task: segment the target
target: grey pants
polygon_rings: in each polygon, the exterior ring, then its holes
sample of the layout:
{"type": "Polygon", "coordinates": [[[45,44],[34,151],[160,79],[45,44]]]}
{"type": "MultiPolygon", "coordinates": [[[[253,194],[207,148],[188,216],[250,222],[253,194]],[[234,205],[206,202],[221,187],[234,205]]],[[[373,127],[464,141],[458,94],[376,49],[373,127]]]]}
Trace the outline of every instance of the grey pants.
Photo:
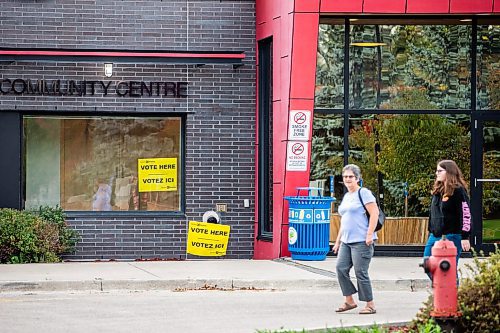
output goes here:
{"type": "Polygon", "coordinates": [[[359,289],[359,300],[368,302],[373,300],[373,297],[371,283],[368,273],[369,265],[374,252],[374,245],[367,246],[365,242],[359,242],[355,243],[341,243],[338,254],[336,269],[339,283],[344,296],[349,296],[355,294],[359,289]],[[350,279],[350,271],[353,266],[357,282],[357,290],[350,279]]]}

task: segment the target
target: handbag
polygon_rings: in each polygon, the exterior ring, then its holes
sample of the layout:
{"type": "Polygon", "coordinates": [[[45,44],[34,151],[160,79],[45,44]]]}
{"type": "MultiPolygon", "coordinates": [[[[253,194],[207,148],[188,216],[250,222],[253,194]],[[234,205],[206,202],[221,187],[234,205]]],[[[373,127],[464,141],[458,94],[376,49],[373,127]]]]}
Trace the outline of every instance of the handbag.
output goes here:
{"type": "MultiPolygon", "coordinates": [[[[377,203],[378,208],[379,210],[379,214],[377,224],[374,231],[378,231],[382,228],[386,218],[386,216],[385,214],[377,203]]],[[[360,193],[361,189],[361,187],[358,191],[358,193],[359,199],[362,205],[365,210],[365,213],[369,221],[370,216],[363,201],[360,193]]]]}

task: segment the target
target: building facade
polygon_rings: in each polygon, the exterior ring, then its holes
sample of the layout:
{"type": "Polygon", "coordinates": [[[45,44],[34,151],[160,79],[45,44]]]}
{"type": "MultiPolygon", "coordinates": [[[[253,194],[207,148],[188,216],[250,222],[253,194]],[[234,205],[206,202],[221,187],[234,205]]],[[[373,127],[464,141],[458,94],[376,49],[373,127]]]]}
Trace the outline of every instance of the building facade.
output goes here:
{"type": "MultiPolygon", "coordinates": [[[[364,184],[374,192],[389,218],[379,235],[376,254],[421,255],[426,238],[429,198],[437,162],[442,159],[456,159],[469,182],[473,220],[472,243],[478,249],[487,249],[500,241],[499,172],[498,168],[499,124],[498,84],[500,4],[499,0],[443,0],[433,1],[411,0],[325,0],[267,1],[256,1],[258,80],[256,238],[254,258],[272,258],[288,255],[288,203],[283,197],[297,194],[296,187],[314,184],[341,202],[344,190],[341,180],[341,166],[350,163],[359,164],[363,171],[364,184]],[[307,138],[296,138],[297,114],[304,115],[307,138]]],[[[335,239],[340,219],[334,209],[331,220],[330,240],[335,239]]]]}
{"type": "Polygon", "coordinates": [[[186,238],[188,221],[201,221],[204,213],[216,209],[216,204],[226,204],[226,212],[220,212],[222,223],[231,226],[227,258],[251,258],[253,253],[255,114],[255,1],[72,1],[35,2],[0,1],[0,78],[1,82],[0,111],[2,190],[0,206],[21,209],[35,208],[41,205],[59,205],[65,209],[69,224],[82,235],[76,251],[66,259],[186,259],[186,238]]]}
{"type": "MultiPolygon", "coordinates": [[[[296,188],[314,185],[341,202],[344,191],[339,171],[347,162],[361,165],[365,183],[376,195],[389,218],[379,236],[378,255],[421,255],[426,235],[426,210],[436,162],[444,158],[456,159],[469,182],[473,217],[472,243],[478,249],[486,249],[500,240],[499,133],[500,0],[220,0],[67,2],[62,0],[24,3],[0,0],[0,128],[2,184],[0,207],[23,209],[59,205],[66,211],[69,224],[83,236],[75,252],[66,259],[185,259],[189,221],[200,221],[206,211],[218,210],[222,223],[231,227],[226,258],[272,259],[288,255],[288,203],[283,197],[296,194],[296,188]]],[[[340,220],[334,206],[331,216],[330,239],[334,238],[340,220]]]]}

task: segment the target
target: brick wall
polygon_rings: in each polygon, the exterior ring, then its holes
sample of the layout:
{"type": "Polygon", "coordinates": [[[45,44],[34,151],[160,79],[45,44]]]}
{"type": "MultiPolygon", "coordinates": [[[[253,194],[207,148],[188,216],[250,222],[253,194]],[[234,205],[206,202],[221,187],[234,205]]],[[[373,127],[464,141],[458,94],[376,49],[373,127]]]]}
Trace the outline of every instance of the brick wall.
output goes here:
{"type": "MultiPolygon", "coordinates": [[[[95,116],[102,112],[119,114],[160,112],[166,116],[185,114],[185,215],[154,214],[126,215],[121,214],[111,215],[70,213],[70,223],[83,236],[76,253],[66,258],[75,259],[185,258],[187,220],[200,220],[205,211],[214,209],[216,203],[228,203],[228,212],[223,214],[223,223],[232,226],[227,258],[251,258],[253,254],[255,117],[255,18],[254,0],[155,1],[69,1],[57,0],[46,2],[0,1],[0,46],[14,48],[114,49],[141,50],[245,51],[244,66],[235,69],[230,65],[207,65],[199,67],[191,65],[115,63],[111,80],[162,81],[185,81],[189,83],[187,99],[145,97],[133,98],[115,96],[39,96],[0,94],[0,112],[13,111],[36,114],[41,112],[59,114],[76,111],[95,116]],[[243,208],[243,199],[250,199],[250,208],[243,208]]],[[[19,62],[0,62],[0,78],[86,80],[103,80],[103,63],[98,63],[19,62]]]]}

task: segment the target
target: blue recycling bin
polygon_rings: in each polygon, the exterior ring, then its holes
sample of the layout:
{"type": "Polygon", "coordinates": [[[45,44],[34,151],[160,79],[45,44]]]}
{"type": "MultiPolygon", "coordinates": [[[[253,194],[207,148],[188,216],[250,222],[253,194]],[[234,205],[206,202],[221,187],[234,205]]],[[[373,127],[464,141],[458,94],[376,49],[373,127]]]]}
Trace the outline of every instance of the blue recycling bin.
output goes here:
{"type": "Polygon", "coordinates": [[[321,195],[322,188],[308,187],[297,187],[297,196],[288,196],[284,198],[289,202],[289,221],[288,246],[292,259],[300,260],[319,261],[325,259],[330,247],[329,245],[330,215],[331,205],[336,199],[332,197],[325,197],[321,195]],[[302,191],[307,191],[307,196],[300,196],[302,191]],[[313,196],[313,191],[317,191],[318,196],[313,196]]]}

